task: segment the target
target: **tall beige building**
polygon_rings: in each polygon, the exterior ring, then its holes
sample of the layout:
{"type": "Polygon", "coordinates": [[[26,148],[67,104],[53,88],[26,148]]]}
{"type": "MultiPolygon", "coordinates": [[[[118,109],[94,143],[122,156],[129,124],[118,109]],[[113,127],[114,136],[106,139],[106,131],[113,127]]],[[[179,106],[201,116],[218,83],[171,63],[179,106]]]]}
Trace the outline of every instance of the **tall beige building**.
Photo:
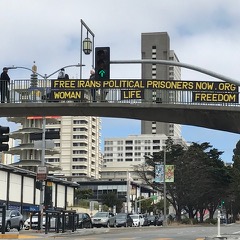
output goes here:
{"type": "MultiPolygon", "coordinates": [[[[141,40],[141,45],[142,59],[163,60],[179,61],[174,51],[170,49],[170,40],[169,36],[167,32],[154,32],[150,33],[142,33],[141,40]]],[[[142,79],[149,79],[172,80],[181,80],[181,71],[180,67],[176,66],[171,66],[156,64],[142,64],[142,79]]],[[[168,136],[181,136],[181,127],[179,124],[167,123],[151,121],[141,121],[141,134],[164,134],[168,136]]],[[[174,99],[178,98],[176,91],[175,92],[163,90],[146,90],[145,95],[145,99],[148,101],[152,101],[157,103],[174,101],[174,99]]]]}
{"type": "Polygon", "coordinates": [[[45,159],[47,163],[61,167],[62,170],[58,171],[54,171],[54,175],[63,175],[71,179],[87,178],[98,179],[100,176],[101,163],[102,159],[100,151],[100,139],[101,121],[99,117],[64,116],[60,118],[58,123],[54,124],[47,124],[45,129],[48,129],[60,131],[61,138],[54,140],[55,148],[60,154],[46,155],[45,159]]]}

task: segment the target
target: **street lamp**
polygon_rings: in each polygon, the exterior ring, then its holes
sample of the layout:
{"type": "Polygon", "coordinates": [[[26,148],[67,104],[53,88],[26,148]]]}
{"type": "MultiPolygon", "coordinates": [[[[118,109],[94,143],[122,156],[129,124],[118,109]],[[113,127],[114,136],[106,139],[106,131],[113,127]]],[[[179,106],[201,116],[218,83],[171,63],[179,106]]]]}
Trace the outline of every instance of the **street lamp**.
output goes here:
{"type": "MultiPolygon", "coordinates": [[[[81,24],[81,31],[80,54],[80,65],[82,65],[82,52],[84,52],[84,54],[89,55],[92,51],[92,68],[94,68],[94,39],[95,35],[94,34],[91,30],[82,19],[80,20],[81,24]],[[87,31],[87,36],[83,41],[83,26],[87,31]],[[91,40],[88,36],[88,34],[90,34],[92,38],[92,42],[91,40]]],[[[82,79],[82,67],[80,67],[80,79],[82,79]]]]}
{"type": "MultiPolygon", "coordinates": [[[[34,65],[32,69],[25,67],[20,66],[16,66],[8,67],[8,69],[23,69],[28,70],[37,75],[43,78],[45,82],[46,85],[47,83],[47,79],[52,76],[58,72],[63,68],[76,67],[81,67],[86,65],[78,64],[74,64],[76,65],[68,65],[61,68],[48,75],[47,74],[43,75],[38,73],[37,71],[37,67],[34,65]]],[[[43,116],[42,119],[42,146],[41,163],[41,167],[45,166],[45,158],[46,142],[45,144],[46,136],[46,132],[45,134],[46,128],[46,116],[43,116]]],[[[43,228],[43,224],[42,226],[43,220],[43,214],[44,196],[44,188],[43,184],[42,187],[40,190],[40,210],[39,208],[41,215],[41,231],[43,228]]]]}
{"type": "Polygon", "coordinates": [[[89,55],[92,51],[92,43],[90,39],[90,37],[89,39],[88,37],[84,39],[83,42],[83,52],[87,55],[89,55]]]}

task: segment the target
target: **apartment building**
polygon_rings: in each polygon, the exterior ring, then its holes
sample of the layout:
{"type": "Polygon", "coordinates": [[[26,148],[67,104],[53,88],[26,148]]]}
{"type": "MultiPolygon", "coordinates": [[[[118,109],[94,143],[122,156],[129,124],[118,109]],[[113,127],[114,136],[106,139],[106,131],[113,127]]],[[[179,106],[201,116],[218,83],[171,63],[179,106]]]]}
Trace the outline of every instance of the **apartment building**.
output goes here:
{"type": "MultiPolygon", "coordinates": [[[[150,33],[142,33],[141,38],[141,47],[142,59],[163,60],[175,61],[179,62],[178,58],[174,51],[170,49],[170,40],[169,36],[167,32],[154,32],[150,33]]],[[[172,80],[181,80],[181,68],[177,66],[171,66],[156,64],[142,64],[142,79],[149,79],[172,80]]],[[[141,134],[164,134],[168,136],[181,136],[181,125],[177,124],[151,121],[141,121],[141,134]]],[[[179,97],[177,92],[170,91],[166,90],[145,90],[145,97],[147,101],[152,101],[160,104],[165,101],[169,102],[173,101],[179,97]]]]}
{"type": "MultiPolygon", "coordinates": [[[[142,184],[142,181],[134,170],[134,166],[145,163],[145,156],[152,155],[162,150],[165,145],[165,141],[169,138],[164,134],[143,134],[141,135],[130,135],[126,137],[122,138],[106,138],[104,142],[104,155],[103,166],[101,172],[101,177],[102,179],[111,181],[116,180],[125,181],[129,173],[132,180],[142,184]]],[[[170,138],[172,138],[175,144],[179,144],[187,148],[187,143],[183,138],[174,136],[170,138]]]]}
{"type": "Polygon", "coordinates": [[[102,157],[100,151],[100,137],[101,121],[99,117],[80,117],[64,116],[59,119],[58,123],[47,124],[45,129],[50,130],[60,131],[60,139],[53,140],[55,144],[55,148],[60,154],[46,155],[46,162],[54,166],[60,166],[62,170],[54,171],[54,175],[64,176],[70,179],[79,179],[83,178],[92,179],[100,179],[100,173],[102,157]]]}

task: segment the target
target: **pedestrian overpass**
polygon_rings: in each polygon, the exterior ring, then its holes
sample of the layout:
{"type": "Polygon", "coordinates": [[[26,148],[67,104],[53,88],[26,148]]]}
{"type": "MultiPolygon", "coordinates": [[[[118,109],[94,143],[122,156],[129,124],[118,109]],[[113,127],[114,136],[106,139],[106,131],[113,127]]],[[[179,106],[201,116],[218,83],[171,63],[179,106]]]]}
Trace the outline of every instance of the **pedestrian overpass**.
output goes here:
{"type": "Polygon", "coordinates": [[[15,80],[11,82],[10,89],[10,99],[9,103],[0,103],[0,117],[18,117],[41,116],[92,116],[122,118],[175,123],[186,125],[190,125],[231,132],[236,133],[240,133],[240,126],[239,121],[240,117],[239,96],[238,86],[233,83],[226,82],[196,81],[178,81],[145,79],[114,79],[104,81],[75,79],[62,80],[56,79],[38,79],[34,78],[29,80],[15,80]],[[96,91],[97,98],[93,100],[92,95],[92,90],[96,91]]]}

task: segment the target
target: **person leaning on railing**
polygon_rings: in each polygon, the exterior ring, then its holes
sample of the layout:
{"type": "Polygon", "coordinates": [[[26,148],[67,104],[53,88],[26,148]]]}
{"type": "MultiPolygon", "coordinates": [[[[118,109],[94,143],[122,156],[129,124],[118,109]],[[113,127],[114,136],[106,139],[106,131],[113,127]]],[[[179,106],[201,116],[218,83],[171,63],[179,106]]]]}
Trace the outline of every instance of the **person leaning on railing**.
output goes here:
{"type": "Polygon", "coordinates": [[[1,96],[1,103],[5,103],[6,97],[7,99],[8,104],[10,100],[9,99],[10,95],[9,93],[10,77],[8,75],[8,68],[4,67],[3,70],[3,72],[1,74],[0,84],[1,96]]]}

